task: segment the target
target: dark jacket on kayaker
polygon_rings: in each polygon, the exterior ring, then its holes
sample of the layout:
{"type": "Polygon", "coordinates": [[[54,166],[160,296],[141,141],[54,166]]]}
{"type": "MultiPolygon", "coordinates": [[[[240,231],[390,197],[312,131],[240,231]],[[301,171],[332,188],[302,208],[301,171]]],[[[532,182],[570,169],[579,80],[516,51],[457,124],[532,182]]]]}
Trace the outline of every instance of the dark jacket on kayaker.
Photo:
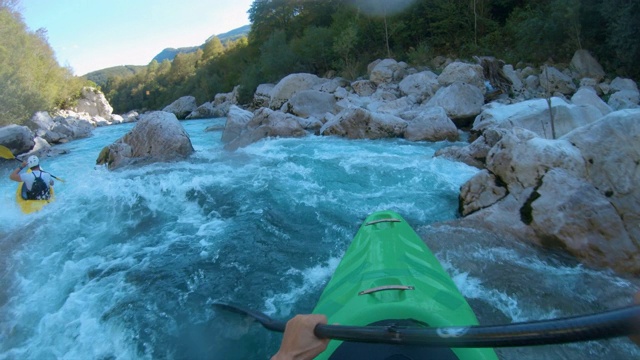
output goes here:
{"type": "Polygon", "coordinates": [[[26,200],[47,200],[50,196],[50,190],[54,183],[51,175],[41,169],[39,165],[39,160],[37,156],[32,155],[10,174],[10,179],[19,182],[24,182],[25,188],[23,192],[23,198],[26,200]],[[20,171],[28,166],[32,172],[20,174],[20,171]]]}

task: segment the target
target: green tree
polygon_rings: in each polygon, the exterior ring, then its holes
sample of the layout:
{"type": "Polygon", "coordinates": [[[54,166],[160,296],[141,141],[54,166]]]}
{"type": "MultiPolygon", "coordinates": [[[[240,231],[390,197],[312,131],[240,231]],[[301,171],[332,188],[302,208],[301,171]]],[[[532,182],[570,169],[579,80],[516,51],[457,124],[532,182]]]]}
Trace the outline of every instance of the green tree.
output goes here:
{"type": "Polygon", "coordinates": [[[202,57],[203,61],[208,61],[223,54],[224,52],[224,46],[220,40],[217,36],[213,36],[204,44],[203,55],[202,57]]]}
{"type": "Polygon", "coordinates": [[[541,63],[550,58],[567,63],[577,48],[593,50],[605,66],[612,67],[622,75],[640,72],[633,63],[639,56],[639,4],[623,0],[401,0],[396,1],[364,0],[255,0],[249,11],[252,27],[248,37],[237,42],[225,44],[222,52],[215,38],[206,43],[200,57],[179,57],[172,63],[150,64],[144,77],[131,77],[109,83],[114,88],[108,92],[128,106],[159,108],[183,95],[195,95],[199,102],[208,101],[218,92],[227,92],[240,83],[240,101],[250,102],[256,87],[261,83],[274,82],[291,73],[301,71],[324,75],[329,70],[336,70],[344,77],[353,79],[364,74],[366,64],[378,58],[391,56],[398,60],[408,61],[417,66],[425,65],[436,55],[465,58],[474,55],[492,55],[514,62],[522,61],[541,63]],[[398,4],[404,6],[399,9],[391,8],[398,4]]]}
{"type": "Polygon", "coordinates": [[[292,32],[292,27],[289,26],[296,14],[299,14],[300,1],[292,0],[255,0],[248,11],[250,20],[252,24],[251,30],[249,34],[249,42],[253,45],[259,47],[268,40],[272,33],[279,30],[292,32]]]}
{"type": "Polygon", "coordinates": [[[329,70],[331,64],[335,58],[332,50],[333,46],[333,36],[331,28],[311,26],[305,30],[304,35],[300,38],[293,39],[291,43],[291,47],[299,59],[305,71],[318,74],[324,73],[329,70]]]}
{"type": "Polygon", "coordinates": [[[357,76],[358,70],[358,64],[356,57],[355,49],[357,44],[358,32],[356,24],[352,24],[347,27],[334,39],[333,50],[338,57],[335,65],[342,70],[342,74],[344,77],[353,79],[357,76]]]}
{"type": "Polygon", "coordinates": [[[297,67],[297,59],[296,55],[289,46],[286,40],[284,31],[278,30],[272,34],[268,40],[261,46],[260,65],[260,70],[267,81],[271,82],[276,81],[287,75],[296,71],[297,67]]]}
{"type": "Polygon", "coordinates": [[[199,50],[193,53],[185,54],[187,53],[180,53],[176,55],[172,62],[170,70],[168,74],[168,82],[175,84],[180,84],[195,73],[196,64],[202,57],[203,52],[199,48],[199,50]]]}
{"type": "Polygon", "coordinates": [[[636,1],[610,0],[601,2],[600,12],[608,25],[603,29],[606,34],[606,46],[605,50],[609,52],[608,57],[611,58],[611,65],[618,68],[619,72],[629,74],[640,77],[640,71],[637,62],[640,57],[640,4],[636,1]]]}
{"type": "Polygon", "coordinates": [[[48,43],[45,30],[41,29],[33,33],[28,31],[19,14],[11,9],[18,2],[3,2],[0,8],[0,125],[14,124],[20,124],[27,120],[35,111],[50,110],[64,106],[71,106],[85,82],[74,78],[70,70],[59,66],[52,50],[48,43]]]}

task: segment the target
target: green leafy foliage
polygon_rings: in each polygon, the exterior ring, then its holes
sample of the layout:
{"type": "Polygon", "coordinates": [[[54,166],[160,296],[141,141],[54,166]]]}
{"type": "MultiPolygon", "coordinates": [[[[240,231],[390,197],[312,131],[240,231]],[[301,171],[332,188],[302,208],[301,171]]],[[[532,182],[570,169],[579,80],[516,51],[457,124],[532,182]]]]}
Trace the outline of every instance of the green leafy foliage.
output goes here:
{"type": "Polygon", "coordinates": [[[295,54],[287,43],[284,31],[278,30],[272,34],[268,40],[261,46],[261,55],[259,61],[261,74],[263,74],[266,81],[271,82],[276,81],[290,73],[296,72],[297,62],[298,62],[295,54]]]}
{"type": "MultiPolygon", "coordinates": [[[[254,0],[248,12],[252,24],[247,38],[244,32],[234,33],[233,41],[213,36],[203,45],[188,53],[178,53],[172,60],[152,61],[147,67],[116,69],[96,77],[86,76],[101,86],[116,112],[161,109],[181,96],[194,95],[199,104],[212,100],[217,93],[228,92],[240,84],[240,101],[245,104],[251,103],[253,93],[259,84],[274,82],[293,72],[307,72],[322,76],[333,72],[351,80],[366,75],[366,65],[376,59],[390,57],[419,66],[427,66],[436,55],[470,59],[472,55],[496,56],[514,64],[521,61],[539,65],[551,59],[557,62],[569,62],[575,51],[581,48],[589,49],[611,74],[639,78],[640,69],[635,63],[640,56],[640,2],[620,0],[346,0],[254,0]]],[[[21,118],[38,107],[63,106],[71,102],[77,87],[68,72],[38,59],[53,57],[43,34],[28,34],[12,9],[6,11],[0,21],[0,92],[1,110],[10,109],[21,116],[12,115],[12,119],[21,118]],[[52,73],[58,74],[56,80],[49,82],[52,73]]],[[[0,9],[4,3],[14,5],[19,0],[0,0],[0,9]]]]}
{"type": "Polygon", "coordinates": [[[28,31],[19,14],[11,10],[12,2],[3,2],[0,6],[0,126],[12,124],[21,124],[30,118],[34,112],[72,106],[81,89],[85,84],[85,80],[73,76],[71,70],[59,66],[46,37],[46,30],[41,29],[33,33],[28,31]]]}
{"type": "Polygon", "coordinates": [[[101,87],[105,86],[107,82],[110,78],[121,77],[126,77],[134,75],[138,73],[147,69],[147,66],[123,65],[125,66],[120,66],[112,67],[91,72],[84,75],[82,77],[92,82],[101,87]]]}

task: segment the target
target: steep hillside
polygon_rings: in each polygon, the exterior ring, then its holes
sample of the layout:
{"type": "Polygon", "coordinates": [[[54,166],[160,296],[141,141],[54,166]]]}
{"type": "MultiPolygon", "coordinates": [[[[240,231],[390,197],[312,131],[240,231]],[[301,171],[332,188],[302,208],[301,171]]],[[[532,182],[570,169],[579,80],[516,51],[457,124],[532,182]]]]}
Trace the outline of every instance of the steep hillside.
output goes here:
{"type": "MultiPolygon", "coordinates": [[[[177,48],[166,48],[152,59],[162,62],[164,59],[173,60],[178,53],[191,53],[197,51],[197,49],[205,47],[204,44],[197,46],[177,48]]],[[[234,41],[244,36],[248,36],[251,26],[246,24],[245,26],[232,30],[226,33],[211,36],[204,42],[208,41],[215,36],[217,36],[223,44],[230,41],[234,41]]]]}
{"type": "Polygon", "coordinates": [[[152,59],[152,61],[155,60],[159,63],[167,59],[171,61],[174,59],[177,54],[182,53],[191,53],[197,51],[201,46],[191,46],[193,47],[171,48],[166,48],[163,50],[152,59]]]}
{"type": "Polygon", "coordinates": [[[144,70],[146,66],[129,65],[120,66],[112,67],[91,72],[82,77],[86,79],[92,81],[99,86],[104,86],[109,78],[116,77],[126,77],[130,75],[134,75],[139,72],[144,70]]]}
{"type": "MultiPolygon", "coordinates": [[[[83,76],[85,78],[94,82],[99,86],[104,86],[109,78],[114,77],[125,77],[129,75],[133,75],[145,69],[145,65],[140,66],[134,65],[126,65],[124,66],[118,66],[94,71],[83,76]]],[[[149,62],[156,59],[159,63],[166,59],[173,60],[178,53],[191,53],[204,46],[204,45],[178,48],[166,48],[152,59],[149,62]]],[[[212,35],[207,41],[211,39],[213,36],[217,36],[223,44],[230,41],[234,41],[243,36],[247,36],[250,30],[251,25],[247,25],[219,35],[212,35]]]]}

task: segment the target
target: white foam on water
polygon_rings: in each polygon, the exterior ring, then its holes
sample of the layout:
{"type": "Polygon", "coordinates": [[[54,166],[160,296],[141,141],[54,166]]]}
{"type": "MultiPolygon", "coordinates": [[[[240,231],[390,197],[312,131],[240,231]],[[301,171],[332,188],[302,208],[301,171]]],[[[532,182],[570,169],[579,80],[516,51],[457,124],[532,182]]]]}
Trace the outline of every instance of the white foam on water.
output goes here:
{"type": "Polygon", "coordinates": [[[630,282],[620,277],[609,271],[599,270],[588,268],[581,264],[577,264],[573,266],[558,264],[552,264],[538,257],[530,257],[524,258],[515,250],[502,247],[494,247],[490,248],[481,248],[473,252],[472,256],[479,259],[494,262],[508,262],[536,272],[542,274],[552,274],[556,276],[583,276],[587,275],[607,279],[615,286],[626,288],[632,285],[630,282]]]}
{"type": "Polygon", "coordinates": [[[457,287],[465,298],[472,299],[481,299],[490,304],[501,312],[513,321],[526,321],[530,319],[525,316],[520,308],[516,297],[494,289],[487,288],[482,284],[482,280],[471,276],[467,273],[461,273],[452,268],[450,264],[442,262],[443,267],[450,273],[453,273],[452,279],[457,287]]]}
{"type": "Polygon", "coordinates": [[[10,333],[19,333],[23,338],[17,346],[4,353],[0,357],[33,359],[50,358],[102,358],[106,357],[125,358],[141,358],[131,341],[132,335],[129,330],[101,320],[106,307],[119,298],[125,297],[134,289],[127,288],[119,275],[107,281],[98,278],[87,281],[86,274],[88,269],[112,266],[129,267],[133,263],[127,260],[116,259],[111,262],[104,258],[93,256],[76,261],[64,259],[57,253],[44,258],[37,271],[27,274],[29,278],[23,277],[13,289],[15,295],[8,304],[14,317],[8,329],[2,329],[10,333]]]}
{"type": "Polygon", "coordinates": [[[301,270],[292,268],[287,271],[287,275],[293,277],[302,277],[301,283],[294,281],[288,292],[274,295],[265,300],[264,306],[266,309],[265,313],[271,316],[277,314],[283,317],[290,317],[293,306],[302,298],[313,290],[316,290],[327,283],[337,267],[341,259],[341,257],[333,257],[328,260],[326,264],[318,265],[301,270]]]}
{"type": "MultiPolygon", "coordinates": [[[[94,165],[100,150],[127,132],[133,125],[95,129],[94,137],[71,142],[59,147],[70,151],[66,155],[44,160],[48,170],[67,181],[56,185],[57,201],[26,217],[18,212],[14,200],[16,183],[0,178],[0,198],[6,206],[0,207],[0,243],[6,268],[0,269],[0,299],[8,300],[0,309],[0,359],[80,358],[101,359],[140,359],[175,355],[170,344],[180,328],[178,315],[186,313],[202,322],[213,317],[207,298],[228,297],[231,302],[242,296],[252,297],[272,315],[287,317],[302,307],[311,311],[311,301],[332,275],[361,221],[374,210],[396,210],[415,225],[454,218],[459,187],[479,170],[432,155],[443,144],[413,143],[401,140],[370,141],[311,136],[303,139],[267,139],[233,152],[223,151],[219,133],[205,133],[202,129],[219,120],[183,121],[197,152],[184,161],[144,165],[112,171],[94,165]],[[313,246],[312,255],[294,259],[295,267],[284,262],[279,292],[272,283],[249,280],[252,273],[273,274],[274,268],[264,259],[282,259],[299,253],[261,254],[228,254],[227,249],[242,250],[228,245],[255,228],[281,241],[280,245],[313,246]],[[316,242],[306,245],[284,228],[302,232],[313,231],[316,242]],[[162,307],[163,296],[173,297],[177,310],[162,307]],[[227,286],[230,290],[217,294],[203,293],[227,286]],[[157,276],[168,276],[155,287],[151,285],[157,276]],[[281,226],[281,220],[294,222],[295,226],[281,226]],[[272,214],[275,221],[259,222],[272,214]]],[[[487,284],[481,275],[448,267],[465,296],[483,301],[515,321],[540,317],[529,309],[529,299],[487,284]]],[[[537,259],[519,259],[507,250],[487,250],[463,255],[476,262],[509,261],[530,273],[569,277],[583,274],[624,287],[632,283],[577,267],[563,267],[537,259]]],[[[256,357],[266,357],[262,349],[256,349],[256,357]]],[[[269,252],[268,242],[259,247],[269,252]]]]}

